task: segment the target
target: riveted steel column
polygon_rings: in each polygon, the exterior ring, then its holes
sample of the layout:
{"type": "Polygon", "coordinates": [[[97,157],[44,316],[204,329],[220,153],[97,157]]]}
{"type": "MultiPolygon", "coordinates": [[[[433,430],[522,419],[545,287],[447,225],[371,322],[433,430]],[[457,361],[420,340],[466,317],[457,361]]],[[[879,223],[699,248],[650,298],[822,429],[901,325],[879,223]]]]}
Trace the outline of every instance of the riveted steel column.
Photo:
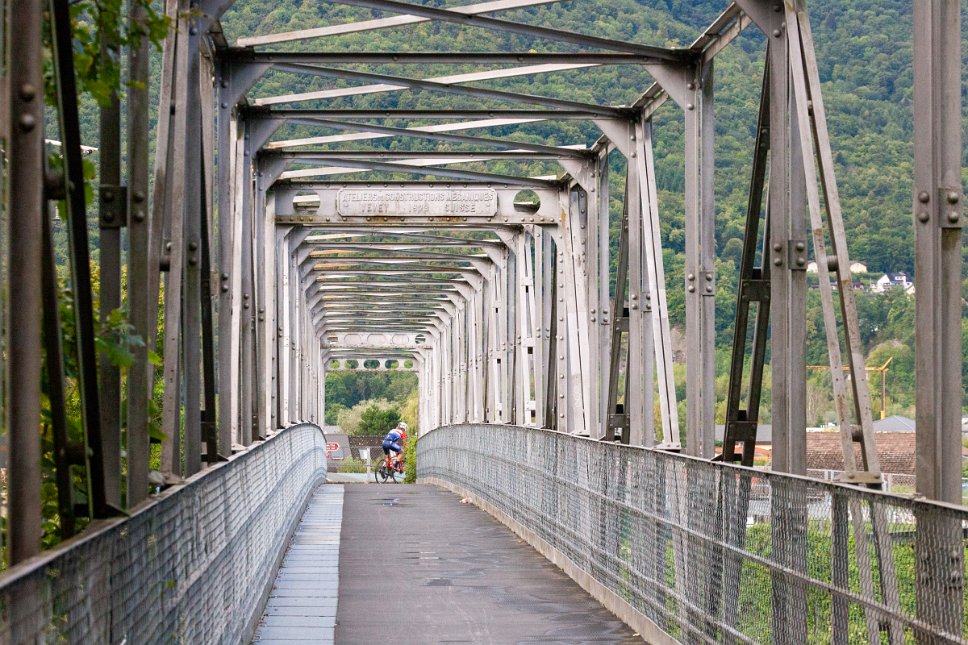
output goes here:
{"type": "Polygon", "coordinates": [[[705,65],[692,67],[687,74],[684,105],[686,142],[685,161],[686,310],[687,362],[687,408],[686,451],[690,454],[706,458],[712,457],[714,438],[714,314],[715,275],[712,188],[712,62],[705,65]]]}
{"type": "MultiPolygon", "coordinates": [[[[677,449],[680,445],[680,431],[673,372],[671,337],[666,291],[666,286],[658,208],[658,192],[656,184],[653,139],[653,124],[650,119],[636,124],[637,139],[639,143],[636,147],[638,154],[634,157],[640,184],[640,197],[642,201],[642,223],[644,230],[643,249],[647,274],[644,285],[650,292],[645,294],[645,300],[651,307],[652,338],[662,421],[662,447],[677,449]]],[[[630,255],[635,250],[630,247],[630,255]]]]}
{"type": "Polygon", "coordinates": [[[63,155],[65,200],[76,329],[77,368],[82,420],[87,451],[85,455],[88,475],[89,506],[95,517],[106,517],[109,512],[105,496],[104,439],[101,429],[100,400],[97,375],[95,332],[89,244],[86,222],[86,207],[75,72],[71,31],[70,7],[66,0],[52,0],[50,5],[51,19],[51,35],[63,155]]]}
{"type": "MultiPolygon", "coordinates": [[[[128,49],[128,62],[130,83],[128,89],[127,151],[128,203],[128,275],[127,296],[130,320],[136,333],[144,339],[144,344],[132,348],[134,360],[127,374],[127,416],[126,439],[127,467],[127,504],[129,508],[146,498],[148,487],[149,453],[149,402],[152,398],[150,385],[153,367],[149,362],[147,351],[157,327],[157,298],[151,299],[150,274],[152,257],[150,246],[151,213],[147,199],[148,192],[149,124],[149,44],[145,37],[128,49]]],[[[146,19],[145,6],[138,0],[128,0],[129,22],[135,26],[146,19]]]]}
{"type": "Polygon", "coordinates": [[[236,310],[238,298],[232,287],[234,283],[233,277],[237,274],[234,267],[237,250],[234,243],[239,238],[235,233],[234,198],[238,189],[237,180],[239,141],[239,122],[229,98],[230,72],[227,64],[223,61],[218,70],[219,89],[218,127],[218,200],[217,204],[219,240],[218,247],[219,281],[218,377],[219,393],[218,443],[221,454],[228,456],[232,454],[232,444],[235,438],[237,400],[236,396],[237,362],[233,360],[237,324],[232,323],[238,315],[236,310]]]}
{"type": "Polygon", "coordinates": [[[549,291],[546,281],[547,273],[546,269],[547,257],[544,227],[536,226],[532,229],[534,256],[534,264],[532,284],[534,326],[533,351],[535,422],[536,427],[545,427],[546,381],[548,374],[546,370],[547,342],[547,325],[546,310],[549,304],[548,299],[553,296],[549,291]]]}
{"type": "MultiPolygon", "coordinates": [[[[963,198],[961,168],[961,62],[960,3],[955,0],[914,3],[914,128],[915,146],[914,193],[916,320],[917,441],[916,446],[917,491],[926,498],[961,504],[960,418],[963,395],[962,384],[961,305],[963,198]]],[[[960,636],[964,585],[963,547],[960,522],[933,517],[918,517],[919,530],[916,548],[918,573],[918,613],[920,618],[960,636]]]]}
{"type": "Polygon", "coordinates": [[[180,14],[176,32],[169,36],[175,40],[174,64],[171,71],[172,79],[170,135],[166,144],[165,157],[169,164],[165,171],[165,187],[161,211],[167,219],[165,228],[170,238],[161,257],[168,269],[165,289],[164,394],[162,417],[162,431],[166,436],[162,446],[161,471],[183,473],[181,462],[181,364],[184,238],[183,233],[185,209],[185,147],[187,139],[187,102],[190,53],[187,15],[180,14]],[[167,172],[173,167],[176,172],[167,172]]]}
{"type": "Polygon", "coordinates": [[[290,376],[290,304],[288,247],[287,236],[290,229],[280,227],[277,231],[277,244],[276,248],[278,308],[277,327],[278,381],[277,385],[278,397],[278,427],[286,427],[290,421],[290,394],[289,390],[290,376]]]}
{"type": "MultiPolygon", "coordinates": [[[[99,122],[100,199],[99,210],[100,281],[99,312],[102,326],[109,319],[111,312],[121,308],[121,227],[125,225],[126,204],[121,183],[121,113],[120,100],[116,91],[111,91],[107,106],[100,107],[99,122]]],[[[100,408],[106,504],[121,508],[121,369],[112,364],[108,353],[100,352],[98,368],[101,402],[100,408]]],[[[118,57],[118,46],[103,31],[100,35],[102,60],[107,61],[118,57]]]]}
{"type": "Polygon", "coordinates": [[[963,393],[961,387],[961,233],[962,221],[960,89],[960,4],[950,0],[915,5],[914,61],[915,65],[915,180],[914,213],[916,240],[916,260],[915,283],[917,298],[916,338],[917,372],[917,485],[919,493],[929,498],[955,503],[961,502],[960,475],[961,470],[959,426],[963,393]]]}
{"type": "MultiPolygon", "coordinates": [[[[628,353],[624,407],[628,429],[628,440],[631,445],[655,446],[656,440],[653,410],[655,355],[653,348],[653,317],[659,314],[652,307],[654,293],[660,289],[654,288],[646,271],[648,253],[646,246],[652,244],[651,235],[644,235],[644,225],[648,228],[650,202],[647,196],[643,199],[641,191],[647,180],[639,176],[640,170],[639,157],[645,154],[641,142],[641,133],[630,127],[630,137],[636,147],[630,154],[627,173],[627,235],[624,248],[619,251],[625,253],[628,270],[628,353]]],[[[624,296],[616,305],[625,308],[624,296]]],[[[660,365],[660,376],[665,373],[664,366],[660,365]]]]}
{"type": "Polygon", "coordinates": [[[595,421],[595,437],[606,437],[610,411],[607,404],[609,397],[609,366],[611,353],[610,290],[610,250],[609,178],[608,147],[606,146],[596,161],[596,169],[591,190],[593,194],[590,202],[594,204],[596,232],[596,263],[595,276],[592,286],[595,302],[592,321],[597,339],[597,357],[598,371],[592,387],[597,386],[597,417],[595,421]]]}
{"type": "Polygon", "coordinates": [[[175,144],[185,146],[184,157],[184,251],[183,326],[182,341],[184,380],[184,431],[185,475],[191,475],[201,470],[201,342],[201,257],[202,253],[201,222],[202,214],[200,196],[202,187],[201,130],[202,124],[200,98],[200,29],[198,16],[189,21],[188,40],[188,81],[186,103],[186,139],[175,144]]]}
{"type": "Polygon", "coordinates": [[[6,418],[9,435],[9,473],[8,562],[13,565],[39,552],[41,533],[41,460],[38,427],[40,416],[41,350],[41,279],[43,208],[42,178],[44,170],[43,89],[41,45],[43,0],[23,0],[8,16],[7,61],[18,60],[7,68],[9,85],[8,110],[10,125],[8,145],[8,249],[16,249],[17,261],[8,263],[6,288],[8,296],[6,380],[9,394],[6,403],[6,418]]]}

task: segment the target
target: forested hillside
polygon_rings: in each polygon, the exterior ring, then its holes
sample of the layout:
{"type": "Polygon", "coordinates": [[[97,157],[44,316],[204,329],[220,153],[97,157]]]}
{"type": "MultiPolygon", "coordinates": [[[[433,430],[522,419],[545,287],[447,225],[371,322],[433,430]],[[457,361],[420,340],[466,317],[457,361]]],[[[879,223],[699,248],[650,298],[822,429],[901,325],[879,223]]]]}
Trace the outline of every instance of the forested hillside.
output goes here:
{"type": "MultiPolygon", "coordinates": [[[[866,263],[872,275],[860,278],[871,282],[885,272],[913,272],[913,228],[911,223],[912,141],[911,3],[906,0],[812,0],[809,5],[852,259],[866,263]]],[[[719,346],[725,348],[731,338],[736,266],[740,256],[764,45],[763,37],[752,27],[716,59],[716,109],[717,311],[719,346]]],[[[656,45],[685,46],[727,5],[721,0],[572,0],[503,14],[506,18],[599,36],[656,45]]],[[[437,51],[561,50],[561,45],[454,26],[422,24],[389,30],[274,46],[269,49],[361,51],[437,51]]],[[[913,304],[910,297],[899,293],[884,295],[858,291],[862,333],[871,364],[895,357],[889,376],[889,412],[913,413],[913,304]]],[[[656,159],[671,319],[675,325],[684,321],[682,290],[683,243],[683,145],[681,113],[669,102],[656,117],[656,159]]],[[[489,81],[487,87],[568,99],[617,105],[631,103],[652,81],[643,67],[620,66],[489,81]]],[[[375,17],[369,10],[309,0],[247,0],[227,14],[222,25],[230,38],[309,28],[375,17]]],[[[500,103],[425,91],[385,93],[299,105],[397,107],[498,107],[500,103]]],[[[600,134],[593,125],[535,123],[509,127],[505,133],[523,141],[558,145],[593,142],[600,134]]],[[[255,87],[252,96],[269,96],[352,85],[321,76],[271,72],[255,87]]],[[[808,305],[811,333],[808,362],[827,363],[816,292],[811,292],[808,305]]],[[[811,377],[817,388],[810,424],[827,420],[831,409],[821,393],[830,389],[820,371],[811,377]]],[[[613,226],[618,224],[624,162],[617,153],[612,159],[613,226]]],[[[488,165],[493,172],[556,173],[561,169],[543,162],[522,168],[513,161],[488,165]]],[[[472,67],[424,65],[418,73],[424,78],[472,71],[472,67]]],[[[309,129],[294,127],[279,133],[280,138],[310,135],[309,129]]],[[[380,73],[412,73],[385,65],[380,73]]],[[[374,143],[393,147],[391,138],[374,143]]],[[[315,128],[313,135],[336,133],[315,128]]],[[[414,146],[438,146],[418,141],[414,146]]],[[[426,124],[395,122],[399,126],[426,124]]],[[[429,4],[454,4],[433,0],[429,4]]]]}

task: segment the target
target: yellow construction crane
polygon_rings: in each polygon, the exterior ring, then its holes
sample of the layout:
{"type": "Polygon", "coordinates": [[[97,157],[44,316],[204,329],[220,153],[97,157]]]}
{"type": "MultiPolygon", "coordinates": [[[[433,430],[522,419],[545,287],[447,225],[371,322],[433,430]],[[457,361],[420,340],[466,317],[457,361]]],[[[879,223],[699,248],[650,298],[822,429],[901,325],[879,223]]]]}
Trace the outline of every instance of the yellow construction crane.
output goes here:
{"type": "MultiPolygon", "coordinates": [[[[879,367],[865,367],[865,371],[870,372],[880,372],[881,376],[880,419],[886,418],[886,374],[888,370],[888,365],[892,362],[894,357],[889,357],[885,363],[879,367]]],[[[831,366],[823,365],[808,365],[807,369],[825,370],[829,370],[831,366]]],[[[843,366],[843,372],[850,372],[849,366],[843,366]]]]}

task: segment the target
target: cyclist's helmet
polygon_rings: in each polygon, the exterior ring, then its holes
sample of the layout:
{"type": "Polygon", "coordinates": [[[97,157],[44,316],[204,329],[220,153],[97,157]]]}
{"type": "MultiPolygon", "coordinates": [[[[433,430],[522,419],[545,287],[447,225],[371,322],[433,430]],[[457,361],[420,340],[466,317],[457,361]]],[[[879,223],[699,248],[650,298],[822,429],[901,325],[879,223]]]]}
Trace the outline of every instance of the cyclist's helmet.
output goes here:
{"type": "Polygon", "coordinates": [[[400,422],[397,427],[400,433],[402,440],[407,438],[406,432],[408,429],[408,425],[404,422],[400,422]]]}

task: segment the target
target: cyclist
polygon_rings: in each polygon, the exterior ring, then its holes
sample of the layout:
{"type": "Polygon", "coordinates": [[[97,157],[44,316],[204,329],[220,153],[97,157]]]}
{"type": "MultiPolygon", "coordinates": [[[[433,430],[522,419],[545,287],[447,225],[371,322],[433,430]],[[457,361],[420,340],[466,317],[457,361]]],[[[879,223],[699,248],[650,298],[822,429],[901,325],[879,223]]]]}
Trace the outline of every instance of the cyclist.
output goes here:
{"type": "Polygon", "coordinates": [[[393,467],[399,469],[399,465],[402,457],[403,447],[407,440],[406,430],[408,430],[408,425],[401,421],[397,426],[389,431],[382,443],[382,447],[385,454],[389,459],[393,467]]]}

